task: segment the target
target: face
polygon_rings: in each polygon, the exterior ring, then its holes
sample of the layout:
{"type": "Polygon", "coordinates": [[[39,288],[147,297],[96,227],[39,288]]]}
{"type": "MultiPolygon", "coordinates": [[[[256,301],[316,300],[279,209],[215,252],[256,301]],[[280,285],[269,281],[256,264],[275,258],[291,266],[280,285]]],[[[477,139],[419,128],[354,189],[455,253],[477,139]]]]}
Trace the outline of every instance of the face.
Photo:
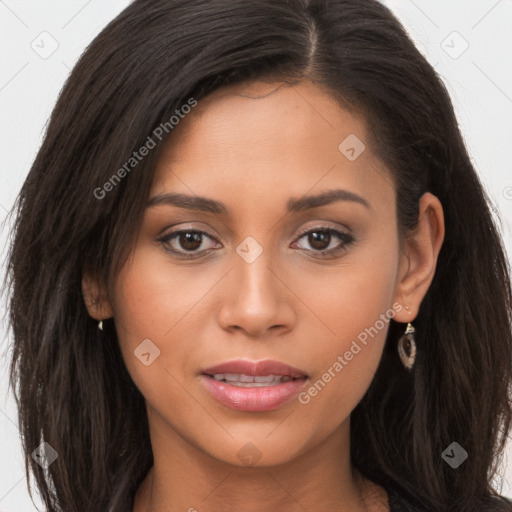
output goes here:
{"type": "MultiPolygon", "coordinates": [[[[204,99],[175,129],[158,164],[140,234],[129,260],[117,277],[111,307],[127,369],[146,400],[151,428],[170,439],[191,446],[221,461],[240,466],[244,464],[244,453],[259,459],[259,464],[280,464],[294,459],[333,435],[347,431],[351,413],[368,389],[380,360],[389,322],[403,307],[400,285],[402,262],[399,247],[394,188],[391,176],[372,150],[364,121],[343,109],[326,91],[308,82],[293,86],[252,82],[224,88],[204,99]],[[294,368],[304,377],[286,383],[253,387],[215,383],[202,372],[222,363],[238,360],[253,363],[272,360],[294,368]],[[169,194],[192,196],[180,206],[169,194]],[[333,197],[314,202],[311,198],[330,191],[333,197]],[[193,202],[205,197],[209,202],[193,202]]],[[[259,367],[261,373],[278,375],[283,368],[259,367]]],[[[214,373],[245,373],[234,369],[214,373]]]]}

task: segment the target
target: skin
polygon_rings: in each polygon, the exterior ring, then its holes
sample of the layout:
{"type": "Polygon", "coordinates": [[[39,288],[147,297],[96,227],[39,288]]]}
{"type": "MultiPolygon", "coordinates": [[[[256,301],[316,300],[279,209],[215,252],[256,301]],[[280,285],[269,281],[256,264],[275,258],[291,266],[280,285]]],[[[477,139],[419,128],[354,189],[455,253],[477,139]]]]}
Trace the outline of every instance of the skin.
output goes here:
{"type": "MultiPolygon", "coordinates": [[[[238,412],[218,403],[205,389],[199,375],[201,369],[232,359],[275,359],[305,371],[314,384],[350,347],[353,340],[396,303],[401,307],[394,317],[397,322],[413,322],[433,277],[444,234],[443,212],[439,200],[428,192],[420,200],[419,226],[400,251],[393,180],[388,170],[372,151],[364,120],[346,111],[320,86],[305,81],[294,86],[250,81],[218,90],[206,98],[176,127],[159,162],[150,196],[173,191],[222,201],[230,211],[229,215],[188,210],[165,204],[146,208],[139,237],[130,258],[117,277],[111,300],[103,284],[88,274],[83,277],[83,293],[93,319],[114,318],[126,367],[146,400],[155,464],[138,490],[133,512],[184,511],[324,511],[355,512],[388,510],[386,490],[361,477],[351,464],[349,449],[350,415],[368,388],[379,364],[388,328],[388,324],[306,405],[294,399],[277,409],[264,412],[238,412]],[[341,187],[363,197],[371,207],[352,201],[340,201],[296,213],[285,213],[287,201],[341,187]],[[201,238],[195,246],[196,259],[182,259],[166,251],[158,237],[175,229],[202,230],[217,240],[201,238]],[[344,240],[326,235],[320,243],[300,232],[319,227],[349,232],[355,240],[329,259],[319,256],[320,249],[342,247],[344,240]],[[144,339],[149,339],[162,351],[150,366],[143,365],[132,353],[144,339]],[[356,134],[367,148],[352,162],[337,147],[349,134],[356,134]],[[264,251],[253,263],[247,263],[235,250],[247,236],[253,237],[264,251]],[[261,458],[250,467],[236,455],[250,441],[261,458]]],[[[166,246],[187,253],[178,236],[166,246]]]]}

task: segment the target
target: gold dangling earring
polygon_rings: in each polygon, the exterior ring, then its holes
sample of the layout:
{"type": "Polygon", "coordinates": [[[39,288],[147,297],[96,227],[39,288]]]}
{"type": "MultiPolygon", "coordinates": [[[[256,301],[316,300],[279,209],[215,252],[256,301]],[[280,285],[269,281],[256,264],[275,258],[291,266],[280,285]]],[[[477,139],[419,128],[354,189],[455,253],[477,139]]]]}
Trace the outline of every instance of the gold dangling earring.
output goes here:
{"type": "Polygon", "coordinates": [[[408,323],[405,331],[398,341],[398,350],[399,356],[404,366],[408,371],[412,370],[415,361],[416,353],[416,345],[414,337],[415,328],[413,327],[411,323],[408,323]]]}

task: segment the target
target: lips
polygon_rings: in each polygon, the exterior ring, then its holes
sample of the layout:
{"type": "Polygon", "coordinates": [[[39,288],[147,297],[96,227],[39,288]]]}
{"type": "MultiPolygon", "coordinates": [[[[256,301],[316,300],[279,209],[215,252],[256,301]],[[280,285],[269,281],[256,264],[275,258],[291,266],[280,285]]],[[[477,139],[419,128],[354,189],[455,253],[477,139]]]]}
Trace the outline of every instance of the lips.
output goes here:
{"type": "Polygon", "coordinates": [[[244,360],[237,360],[224,363],[202,370],[202,381],[210,395],[223,405],[236,410],[257,412],[276,409],[298,394],[308,379],[308,375],[303,371],[280,362],[268,360],[256,362],[244,360]]]}

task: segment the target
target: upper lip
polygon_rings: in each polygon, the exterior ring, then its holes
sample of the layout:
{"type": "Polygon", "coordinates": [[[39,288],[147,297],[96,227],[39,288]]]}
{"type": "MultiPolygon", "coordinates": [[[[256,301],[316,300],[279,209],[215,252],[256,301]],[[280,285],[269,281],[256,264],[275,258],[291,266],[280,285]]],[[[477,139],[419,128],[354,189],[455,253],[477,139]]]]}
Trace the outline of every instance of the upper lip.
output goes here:
{"type": "Polygon", "coordinates": [[[252,376],[280,375],[295,378],[307,377],[307,374],[303,371],[286,364],[272,360],[255,361],[243,360],[234,360],[225,362],[215,366],[204,369],[202,373],[207,375],[224,374],[240,374],[252,376]]]}

